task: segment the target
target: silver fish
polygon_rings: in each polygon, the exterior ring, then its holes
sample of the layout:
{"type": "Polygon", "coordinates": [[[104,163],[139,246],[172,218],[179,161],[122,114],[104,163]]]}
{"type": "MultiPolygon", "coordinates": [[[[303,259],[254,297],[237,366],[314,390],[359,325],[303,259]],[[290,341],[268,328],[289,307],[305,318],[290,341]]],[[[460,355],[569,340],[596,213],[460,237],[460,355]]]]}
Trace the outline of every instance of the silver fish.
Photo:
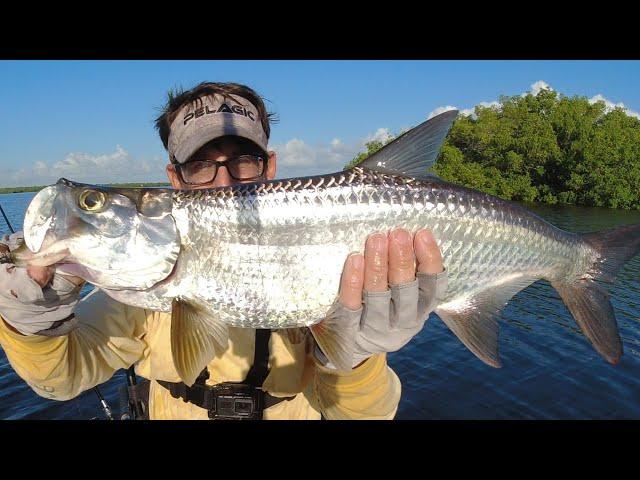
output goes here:
{"type": "Polygon", "coordinates": [[[24,227],[26,244],[35,255],[24,251],[14,255],[14,262],[50,264],[58,262],[60,269],[83,277],[121,302],[155,310],[172,311],[172,350],[176,366],[184,381],[189,384],[227,341],[227,325],[251,328],[309,327],[321,347],[334,357],[329,359],[341,368],[350,368],[350,348],[338,326],[327,327],[321,323],[337,296],[344,260],[351,251],[361,251],[367,235],[401,226],[413,232],[421,228],[430,228],[438,242],[448,274],[448,290],[435,311],[464,344],[485,363],[498,367],[498,314],[511,297],[540,278],[551,282],[598,353],[613,364],[623,352],[614,314],[606,292],[595,280],[612,282],[618,269],[640,249],[640,225],[581,235],[562,231],[516,204],[426,175],[427,168],[433,164],[457,112],[446,112],[409,131],[353,169],[329,175],[253,183],[206,190],[119,189],[80,184],[63,179],[38,193],[27,210],[24,227]]]}

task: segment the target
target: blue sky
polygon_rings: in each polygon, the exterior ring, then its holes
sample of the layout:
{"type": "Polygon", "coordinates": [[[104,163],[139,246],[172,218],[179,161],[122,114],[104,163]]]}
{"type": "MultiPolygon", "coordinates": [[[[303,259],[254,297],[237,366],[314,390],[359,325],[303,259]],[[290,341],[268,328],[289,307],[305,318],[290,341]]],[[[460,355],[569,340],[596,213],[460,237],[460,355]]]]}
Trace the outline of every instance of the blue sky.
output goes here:
{"type": "Polygon", "coordinates": [[[612,104],[622,103],[631,115],[640,112],[640,61],[343,61],[0,61],[0,187],[51,183],[61,176],[84,182],[156,181],[165,179],[166,154],[153,127],[153,122],[169,88],[180,85],[188,88],[202,81],[233,81],[250,85],[269,100],[267,107],[278,114],[280,121],[272,127],[270,146],[279,153],[279,177],[337,171],[362,148],[365,142],[419,123],[443,107],[470,108],[482,102],[490,103],[502,95],[518,95],[546,85],[564,94],[604,99],[612,104]]]}

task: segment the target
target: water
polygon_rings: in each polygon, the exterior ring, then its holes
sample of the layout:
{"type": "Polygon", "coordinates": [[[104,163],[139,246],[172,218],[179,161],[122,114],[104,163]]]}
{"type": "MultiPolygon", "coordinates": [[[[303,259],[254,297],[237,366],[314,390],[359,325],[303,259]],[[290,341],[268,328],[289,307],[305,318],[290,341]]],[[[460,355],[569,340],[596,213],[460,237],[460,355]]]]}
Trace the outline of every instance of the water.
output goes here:
{"type": "MultiPolygon", "coordinates": [[[[403,392],[397,415],[398,419],[640,419],[640,255],[624,267],[610,292],[625,351],[618,366],[611,366],[598,355],[581,333],[557,294],[547,282],[539,281],[514,297],[503,311],[500,334],[500,351],[503,367],[497,370],[487,366],[470,353],[436,316],[432,315],[423,331],[401,351],[389,355],[389,363],[401,379],[403,392]]],[[[14,372],[0,349],[0,419],[76,419],[105,418],[95,393],[91,390],[68,402],[57,402],[37,396],[14,372]]],[[[563,229],[578,232],[605,229],[620,225],[640,222],[640,213],[605,209],[527,205],[531,210],[563,229]]],[[[14,227],[21,228],[24,212],[34,193],[0,195],[0,201],[14,227]]],[[[99,387],[114,411],[118,412],[118,388],[125,384],[124,372],[118,372],[111,380],[99,387]]],[[[0,233],[7,232],[6,226],[0,221],[0,233]]]]}

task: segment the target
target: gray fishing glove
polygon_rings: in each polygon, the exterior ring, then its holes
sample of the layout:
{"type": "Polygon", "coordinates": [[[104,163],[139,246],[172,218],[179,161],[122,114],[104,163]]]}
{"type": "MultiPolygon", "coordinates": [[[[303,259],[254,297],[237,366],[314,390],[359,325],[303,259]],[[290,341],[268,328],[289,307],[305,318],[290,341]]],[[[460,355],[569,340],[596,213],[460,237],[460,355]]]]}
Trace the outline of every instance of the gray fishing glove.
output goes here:
{"type": "MultiPolygon", "coordinates": [[[[391,285],[389,290],[382,292],[364,292],[363,307],[357,310],[351,310],[343,307],[337,299],[329,312],[325,321],[346,326],[351,330],[354,336],[353,351],[353,368],[374,354],[397,351],[409,342],[415,335],[421,331],[429,315],[433,311],[444,296],[447,286],[446,270],[437,274],[417,273],[415,281],[400,285],[391,285]]],[[[316,344],[315,355],[319,362],[329,368],[336,368],[326,357],[316,344]]]]}
{"type": "MultiPolygon", "coordinates": [[[[63,275],[54,273],[51,281],[43,288],[33,279],[28,274],[26,268],[21,268],[11,264],[0,264],[0,314],[4,320],[19,332],[25,335],[36,335],[55,336],[64,335],[77,326],[77,320],[73,314],[74,309],[78,302],[81,288],[63,275]]],[[[19,247],[24,241],[22,231],[13,234],[3,236],[0,240],[0,244],[8,247],[10,251],[19,247]]]]}

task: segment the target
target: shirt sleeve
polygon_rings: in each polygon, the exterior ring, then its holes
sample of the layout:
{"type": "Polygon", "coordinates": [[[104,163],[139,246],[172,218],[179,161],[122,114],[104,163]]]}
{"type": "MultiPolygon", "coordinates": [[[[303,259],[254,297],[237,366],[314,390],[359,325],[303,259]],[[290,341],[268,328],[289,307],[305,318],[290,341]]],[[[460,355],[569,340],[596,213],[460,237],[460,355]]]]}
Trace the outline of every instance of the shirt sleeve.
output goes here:
{"type": "Polygon", "coordinates": [[[313,395],[318,407],[326,419],[331,420],[362,419],[393,419],[396,413],[401,395],[401,384],[396,374],[387,364],[385,354],[379,354],[371,357],[359,366],[349,372],[341,372],[324,367],[318,362],[314,360],[316,368],[316,374],[313,380],[313,395]]]}
{"type": "Polygon", "coordinates": [[[75,310],[75,314],[78,319],[78,327],[67,335],[55,337],[49,337],[36,335],[24,336],[10,329],[4,321],[0,318],[0,344],[3,348],[9,361],[16,372],[38,395],[55,400],[68,400],[93,387],[105,382],[119,369],[127,368],[143,357],[146,344],[143,340],[147,315],[145,310],[125,305],[110,298],[100,290],[79,303],[75,310]]]}

